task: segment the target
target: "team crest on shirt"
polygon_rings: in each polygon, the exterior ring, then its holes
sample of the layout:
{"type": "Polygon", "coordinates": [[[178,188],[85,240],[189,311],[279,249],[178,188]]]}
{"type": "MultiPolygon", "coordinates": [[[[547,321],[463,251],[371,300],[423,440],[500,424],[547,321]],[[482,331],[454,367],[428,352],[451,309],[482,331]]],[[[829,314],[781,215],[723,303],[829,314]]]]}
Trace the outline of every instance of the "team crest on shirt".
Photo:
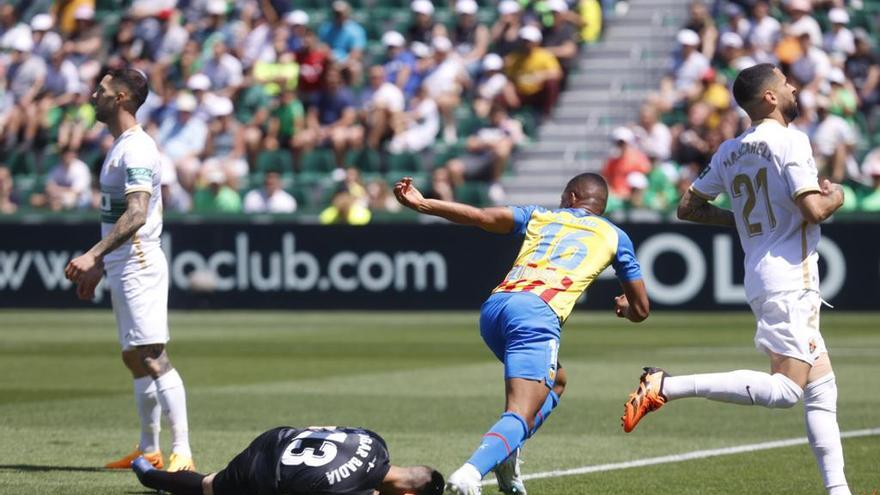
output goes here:
{"type": "Polygon", "coordinates": [[[817,345],[815,339],[810,339],[809,344],[809,351],[811,354],[814,353],[817,347],[817,345]]]}

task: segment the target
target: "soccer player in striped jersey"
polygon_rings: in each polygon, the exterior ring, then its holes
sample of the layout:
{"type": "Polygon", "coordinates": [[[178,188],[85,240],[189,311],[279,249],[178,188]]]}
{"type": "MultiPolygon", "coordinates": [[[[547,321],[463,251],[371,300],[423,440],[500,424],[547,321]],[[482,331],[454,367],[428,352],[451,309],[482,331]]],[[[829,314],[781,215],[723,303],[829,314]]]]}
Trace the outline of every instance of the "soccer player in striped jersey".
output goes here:
{"type": "Polygon", "coordinates": [[[102,239],[85,253],[69,261],[64,274],[77,285],[77,294],[81,299],[92,300],[97,283],[105,276],[109,285],[123,361],[132,373],[135,400],[141,421],[140,443],[133,452],[104,466],[111,469],[128,469],[135,458],[142,455],[159,469],[165,464],[159,448],[160,419],[163,410],[170,424],[172,435],[172,451],[167,469],[173,471],[194,469],[189,442],[185,391],[182,379],[169,360],[166,347],[169,336],[167,319],[168,265],[160,244],[162,228],[161,168],[159,152],[154,141],[136,122],[135,113],[145,100],[148,92],[148,81],[142,72],[132,69],[117,69],[102,78],[92,97],[97,119],[106,124],[115,140],[104,161],[100,174],[102,239]]]}
{"type": "Polygon", "coordinates": [[[480,320],[481,337],[505,367],[506,407],[500,418],[483,437],[479,446],[467,462],[449,477],[447,488],[454,495],[475,495],[480,493],[480,481],[493,469],[501,490],[508,494],[526,494],[517,466],[519,449],[537,430],[557,405],[566,385],[566,376],[557,359],[562,327],[578,298],[610,264],[614,267],[624,293],[616,298],[616,315],[638,323],[648,317],[649,302],[631,240],[624,232],[602,216],[607,203],[608,189],[605,180],[597,174],[585,173],[570,179],[562,194],[560,208],[552,210],[534,206],[478,208],[463,204],[424,198],[407,177],[397,183],[393,192],[400,203],[420,213],[438,216],[459,224],[476,226],[493,233],[524,235],[522,246],[512,268],[483,305],[480,320]]]}
{"type": "Polygon", "coordinates": [[[667,401],[696,396],[741,405],[758,405],[770,408],[791,408],[803,398],[807,433],[829,495],[849,495],[836,412],[837,387],[829,356],[819,328],[820,297],[817,245],[820,238],[820,224],[843,204],[842,186],[824,180],[820,182],[807,135],[787,126],[798,114],[796,91],[779,69],[770,64],[760,64],[741,71],[733,85],[734,98],[752,119],[752,126],[737,137],[723,143],[708,166],[682,198],[677,213],[681,219],[736,228],[745,254],[745,291],[757,323],[754,344],[770,358],[770,373],[746,370],[704,374],[673,376],[658,368],[646,368],[638,387],[626,403],[622,421],[625,432],[632,431],[644,415],[663,406],[667,401]],[[731,195],[732,211],[718,208],[708,202],[724,191],[731,195]]]}

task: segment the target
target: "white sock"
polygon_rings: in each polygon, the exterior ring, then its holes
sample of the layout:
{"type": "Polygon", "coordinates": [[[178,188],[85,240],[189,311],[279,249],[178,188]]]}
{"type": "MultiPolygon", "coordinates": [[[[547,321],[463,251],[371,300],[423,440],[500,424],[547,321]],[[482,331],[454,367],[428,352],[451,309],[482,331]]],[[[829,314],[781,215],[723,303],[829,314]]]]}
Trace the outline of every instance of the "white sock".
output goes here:
{"type": "Polygon", "coordinates": [[[154,380],[149,376],[133,379],[134,395],[141,423],[141,435],[138,449],[144,452],[155,452],[159,450],[159,440],[161,413],[161,409],[157,397],[157,392],[154,380]]]}
{"type": "Polygon", "coordinates": [[[805,423],[809,442],[815,456],[826,487],[830,495],[850,495],[844,472],[844,460],[836,414],[837,388],[834,374],[830,373],[807,385],[804,395],[804,407],[805,423]]]}
{"type": "Polygon", "coordinates": [[[175,368],[155,380],[158,393],[158,399],[166,416],[170,422],[172,437],[172,452],[189,457],[192,456],[188,436],[188,427],[185,391],[183,381],[175,368]]]}
{"type": "Polygon", "coordinates": [[[766,373],[749,370],[738,370],[730,372],[667,377],[664,381],[663,393],[668,400],[697,396],[724,402],[746,405],[759,405],[771,408],[790,408],[799,401],[803,393],[802,389],[785,375],[777,373],[772,375],[766,373]]]}

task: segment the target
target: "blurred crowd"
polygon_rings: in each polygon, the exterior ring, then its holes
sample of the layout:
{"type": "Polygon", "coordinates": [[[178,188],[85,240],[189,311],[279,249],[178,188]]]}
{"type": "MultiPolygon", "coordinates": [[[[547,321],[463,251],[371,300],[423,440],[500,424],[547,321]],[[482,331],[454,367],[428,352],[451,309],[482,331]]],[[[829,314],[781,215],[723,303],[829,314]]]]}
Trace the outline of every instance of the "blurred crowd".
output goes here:
{"type": "Polygon", "coordinates": [[[114,138],[96,118],[89,98],[98,80],[107,69],[128,66],[144,71],[152,89],[136,119],[155,138],[162,154],[162,191],[166,211],[206,213],[287,213],[312,209],[324,223],[367,223],[375,211],[396,211],[388,183],[409,174],[435,198],[502,202],[500,179],[514,150],[528,140],[538,121],[551,113],[583,42],[598,38],[603,5],[597,0],[440,0],[374,0],[315,2],[272,0],[38,0],[0,4],[0,213],[33,208],[60,210],[97,208],[97,174],[114,138]]]}
{"type": "MultiPolygon", "coordinates": [[[[732,99],[730,89],[739,71],[756,63],[776,63],[798,89],[800,116],[791,124],[809,135],[820,176],[843,183],[847,199],[841,211],[880,212],[880,31],[880,2],[853,0],[718,0],[712,3],[695,0],[689,5],[689,18],[676,37],[677,47],[671,58],[668,73],[657,90],[643,103],[637,123],[612,130],[613,151],[603,170],[613,192],[612,210],[652,210],[671,213],[681,195],[706,165],[721,142],[734,137],[751,125],[748,118],[732,99]]],[[[729,204],[729,199],[720,197],[721,205],[729,204]]]]}

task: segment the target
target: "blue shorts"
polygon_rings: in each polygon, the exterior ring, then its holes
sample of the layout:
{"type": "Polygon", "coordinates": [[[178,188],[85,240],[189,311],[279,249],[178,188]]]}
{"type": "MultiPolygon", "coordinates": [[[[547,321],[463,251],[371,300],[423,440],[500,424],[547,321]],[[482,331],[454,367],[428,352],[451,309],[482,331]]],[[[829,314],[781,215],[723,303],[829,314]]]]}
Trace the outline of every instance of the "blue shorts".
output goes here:
{"type": "Polygon", "coordinates": [[[496,293],[490,296],[482,306],[480,322],[481,335],[485,343],[505,366],[505,379],[520,378],[542,381],[550,388],[554,386],[557,369],[557,360],[561,329],[558,316],[545,302],[536,295],[528,292],[516,292],[512,293],[496,293]]]}

